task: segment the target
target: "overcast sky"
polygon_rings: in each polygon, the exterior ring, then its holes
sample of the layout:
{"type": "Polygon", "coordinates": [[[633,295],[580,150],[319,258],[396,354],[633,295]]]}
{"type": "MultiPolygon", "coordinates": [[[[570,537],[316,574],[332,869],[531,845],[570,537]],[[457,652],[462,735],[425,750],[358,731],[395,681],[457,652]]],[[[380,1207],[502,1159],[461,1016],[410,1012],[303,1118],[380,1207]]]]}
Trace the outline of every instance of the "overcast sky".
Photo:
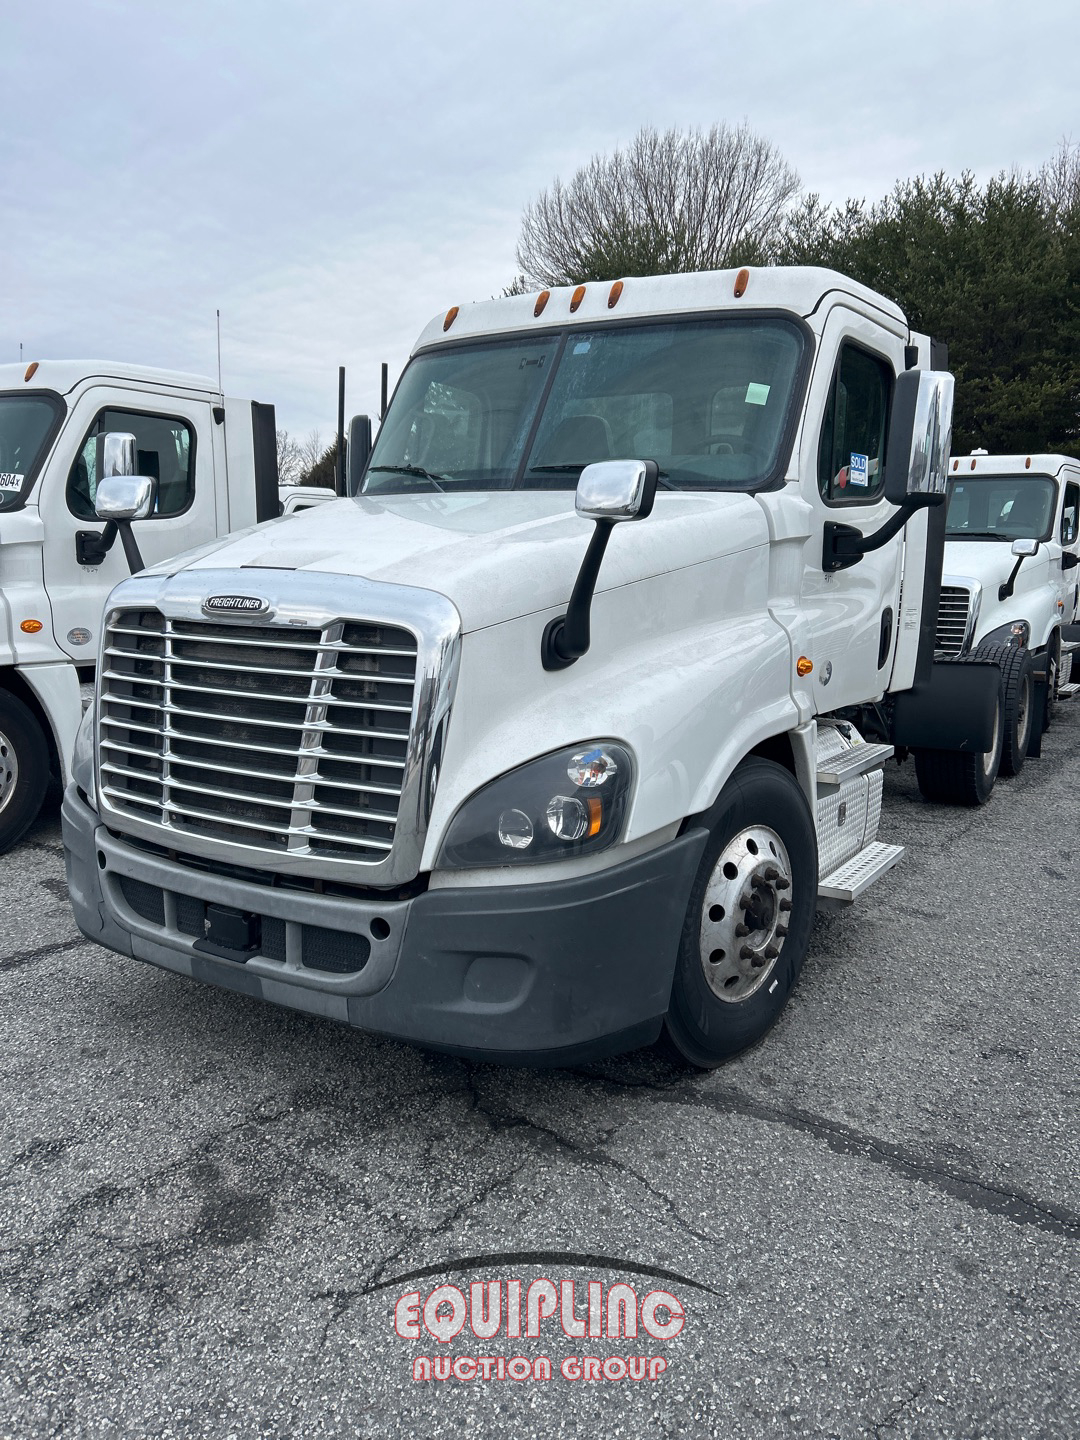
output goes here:
{"type": "Polygon", "coordinates": [[[648,125],[681,128],[744,120],[777,145],[808,188],[835,200],[883,195],[897,178],[923,173],[1037,168],[1066,137],[1080,142],[1080,4],[1075,0],[896,0],[666,0],[459,0],[449,3],[288,0],[0,0],[0,218],[0,359],[87,356],[215,373],[214,309],[221,307],[225,391],[277,404],[278,423],[301,435],[317,425],[330,440],[336,409],[336,366],[348,366],[348,410],[376,410],[381,359],[397,374],[423,324],[449,305],[499,293],[515,273],[514,253],[522,208],[543,187],[648,125]]]}

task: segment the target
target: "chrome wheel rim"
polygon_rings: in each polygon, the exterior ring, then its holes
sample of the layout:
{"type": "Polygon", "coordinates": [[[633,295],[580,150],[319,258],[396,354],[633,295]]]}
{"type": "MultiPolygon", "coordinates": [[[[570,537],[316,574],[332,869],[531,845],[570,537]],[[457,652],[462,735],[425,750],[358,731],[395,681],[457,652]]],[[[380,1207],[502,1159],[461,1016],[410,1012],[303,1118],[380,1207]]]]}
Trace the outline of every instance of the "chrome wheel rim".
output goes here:
{"type": "Polygon", "coordinates": [[[699,936],[699,954],[704,976],[713,994],[724,1003],[739,1003],[751,997],[770,979],[785,943],[792,907],[792,873],[788,852],[777,832],[766,826],[750,826],[733,837],[718,856],[703,897],[699,936]]]}
{"type": "Polygon", "coordinates": [[[993,777],[998,767],[1001,718],[1000,704],[995,709],[994,727],[991,747],[982,755],[982,768],[984,776],[989,779],[993,777]]]}
{"type": "Polygon", "coordinates": [[[0,731],[0,812],[4,809],[10,801],[17,787],[19,770],[16,752],[7,735],[0,731]]]}
{"type": "Polygon", "coordinates": [[[1028,674],[1018,696],[1016,730],[1019,751],[1021,755],[1025,754],[1030,736],[1032,681],[1028,674]]]}

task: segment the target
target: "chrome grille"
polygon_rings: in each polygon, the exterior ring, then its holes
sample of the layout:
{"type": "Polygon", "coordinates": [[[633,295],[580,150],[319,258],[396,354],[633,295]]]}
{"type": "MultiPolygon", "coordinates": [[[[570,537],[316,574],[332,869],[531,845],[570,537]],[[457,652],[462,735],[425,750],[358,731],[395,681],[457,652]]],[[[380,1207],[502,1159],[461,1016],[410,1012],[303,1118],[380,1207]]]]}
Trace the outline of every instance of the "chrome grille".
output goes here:
{"type": "Polygon", "coordinates": [[[951,655],[961,654],[967,639],[971,604],[971,592],[964,587],[943,586],[940,591],[935,645],[936,651],[951,655]]]}
{"type": "Polygon", "coordinates": [[[392,850],[408,754],[416,683],[417,639],[409,630],[388,624],[337,620],[321,628],[172,619],[153,607],[115,611],[107,625],[100,674],[100,778],[103,795],[114,812],[190,834],[266,851],[382,863],[392,850]]]}

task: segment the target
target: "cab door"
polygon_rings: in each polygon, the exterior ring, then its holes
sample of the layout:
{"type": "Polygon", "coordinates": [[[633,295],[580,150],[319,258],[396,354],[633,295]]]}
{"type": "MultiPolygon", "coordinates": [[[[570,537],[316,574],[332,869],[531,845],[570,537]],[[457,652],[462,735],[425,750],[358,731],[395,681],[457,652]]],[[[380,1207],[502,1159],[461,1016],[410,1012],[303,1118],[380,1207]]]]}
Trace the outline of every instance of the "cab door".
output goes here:
{"type": "Polygon", "coordinates": [[[1060,564],[1059,596],[1063,623],[1074,623],[1080,614],[1080,476],[1070,476],[1067,472],[1062,485],[1063,495],[1057,534],[1060,544],[1060,560],[1057,565],[1052,561],[1052,574],[1056,574],[1060,564]]]}
{"type": "Polygon", "coordinates": [[[98,385],[78,399],[38,501],[45,532],[44,574],[57,646],[74,660],[93,664],[105,600],[112,587],[130,574],[119,537],[100,563],[89,563],[83,533],[100,534],[105,527],[95,516],[97,436],[122,431],[136,435],[136,473],[150,475],[158,482],[155,512],[132,526],[147,567],[210,540],[218,533],[214,449],[210,403],[199,399],[98,385]]]}
{"type": "Polygon", "coordinates": [[[904,338],[840,305],[832,310],[824,329],[812,382],[800,459],[803,492],[813,508],[810,537],[805,548],[803,595],[812,644],[815,709],[820,714],[881,695],[888,686],[898,627],[903,532],[847,568],[830,572],[822,562],[827,522],[853,526],[867,536],[877,531],[896,513],[883,494],[885,446],[896,375],[903,367],[904,338]]]}

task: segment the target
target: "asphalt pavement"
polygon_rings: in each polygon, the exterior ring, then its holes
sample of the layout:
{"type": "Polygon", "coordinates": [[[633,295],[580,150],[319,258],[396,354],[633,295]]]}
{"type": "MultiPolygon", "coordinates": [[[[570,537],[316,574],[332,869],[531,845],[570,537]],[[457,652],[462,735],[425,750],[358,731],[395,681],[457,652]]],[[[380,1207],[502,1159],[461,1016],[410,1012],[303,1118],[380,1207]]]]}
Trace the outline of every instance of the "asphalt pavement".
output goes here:
{"type": "MultiPolygon", "coordinates": [[[[909,766],[887,770],[882,837],[909,847],[904,861],[847,913],[818,918],[804,975],[780,1023],[760,1046],[710,1076],[680,1074],[650,1051],[571,1071],[510,1070],[447,1059],[207,988],[101,950],[78,936],[67,904],[56,797],[24,844],[0,861],[0,1436],[427,1437],[447,1436],[940,1437],[944,1440],[1075,1440],[1080,1430],[1076,1335],[1079,1211],[1076,1083],[1080,830],[1080,699],[1065,703],[1038,759],[975,812],[924,803],[909,766]],[[667,1339],[647,1332],[641,1305],[637,1338],[575,1338],[549,1309],[542,1280],[575,1282],[573,1318],[587,1316],[588,1285],[627,1286],[638,1301],[661,1289],[682,1309],[682,1330],[667,1339]],[[501,1331],[485,1341],[466,1324],[447,1344],[423,1329],[424,1308],[437,1329],[475,1282],[500,1282],[501,1331]],[[513,1280],[522,1281],[521,1338],[507,1334],[513,1280]],[[627,1357],[666,1362],[641,1379],[619,1378],[627,1357]],[[431,1363],[433,1379],[413,1379],[417,1357],[431,1363]],[[433,1378],[448,1359],[465,1378],[433,1378]]],[[[677,1309],[658,1310],[653,1329],[677,1328],[677,1309]]]]}

